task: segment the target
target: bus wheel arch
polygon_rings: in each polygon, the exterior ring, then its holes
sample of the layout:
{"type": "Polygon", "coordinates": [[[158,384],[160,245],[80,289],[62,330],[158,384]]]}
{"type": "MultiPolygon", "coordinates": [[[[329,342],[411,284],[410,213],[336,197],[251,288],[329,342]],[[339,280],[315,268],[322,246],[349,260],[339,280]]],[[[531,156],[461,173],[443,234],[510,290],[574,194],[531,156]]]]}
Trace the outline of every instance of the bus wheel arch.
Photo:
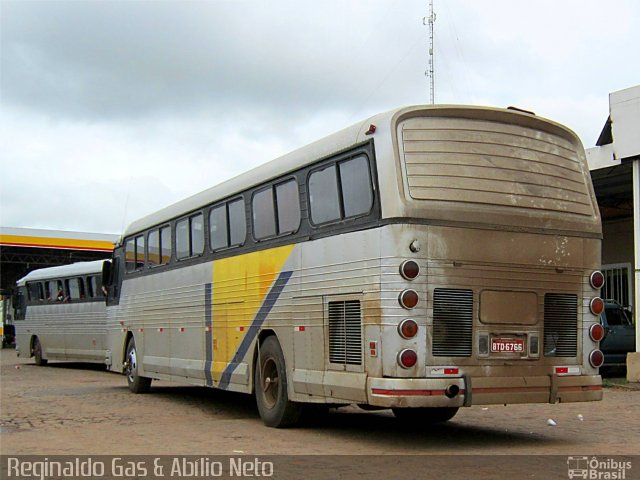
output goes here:
{"type": "Polygon", "coordinates": [[[254,392],[260,416],[267,427],[284,428],[294,425],[299,420],[302,410],[302,404],[288,400],[288,387],[286,365],[282,349],[275,333],[261,332],[258,341],[254,365],[254,392]]]}
{"type": "Polygon", "coordinates": [[[43,351],[42,346],[39,340],[38,336],[33,336],[31,340],[31,356],[33,356],[35,360],[35,364],[39,366],[43,366],[47,364],[48,360],[43,357],[43,351]]]}

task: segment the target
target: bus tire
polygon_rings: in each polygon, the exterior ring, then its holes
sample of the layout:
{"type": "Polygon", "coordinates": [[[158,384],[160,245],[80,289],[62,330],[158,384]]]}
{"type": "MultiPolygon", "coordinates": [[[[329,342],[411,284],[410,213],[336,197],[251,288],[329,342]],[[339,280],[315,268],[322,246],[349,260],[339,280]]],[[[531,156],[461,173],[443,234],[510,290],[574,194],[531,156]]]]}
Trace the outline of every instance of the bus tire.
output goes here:
{"type": "Polygon", "coordinates": [[[280,344],[275,336],[268,336],[260,346],[259,353],[254,371],[254,381],[256,401],[261,419],[266,426],[277,428],[285,428],[298,423],[302,410],[302,404],[290,401],[288,397],[286,367],[283,353],[280,344]]]}
{"type": "Polygon", "coordinates": [[[43,358],[42,354],[43,355],[41,343],[39,341],[38,337],[35,337],[33,341],[33,346],[32,350],[36,366],[43,366],[47,364],[48,360],[43,358]]]}
{"type": "Polygon", "coordinates": [[[137,352],[134,339],[131,337],[127,345],[125,368],[125,374],[127,378],[128,387],[131,392],[136,394],[149,392],[152,379],[147,377],[138,376],[138,365],[137,352]]]}
{"type": "Polygon", "coordinates": [[[430,408],[396,408],[392,409],[394,414],[399,421],[405,421],[417,426],[427,424],[432,424],[443,423],[449,420],[455,416],[458,410],[458,407],[434,407],[430,408]]]}

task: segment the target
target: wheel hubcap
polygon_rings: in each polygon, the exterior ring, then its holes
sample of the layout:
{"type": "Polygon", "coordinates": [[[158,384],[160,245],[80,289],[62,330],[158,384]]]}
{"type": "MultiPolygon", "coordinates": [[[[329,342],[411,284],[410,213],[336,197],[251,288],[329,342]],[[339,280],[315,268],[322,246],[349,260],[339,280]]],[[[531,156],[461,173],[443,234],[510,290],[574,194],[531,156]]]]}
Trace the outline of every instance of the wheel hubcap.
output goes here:
{"type": "Polygon", "coordinates": [[[128,361],[129,365],[128,366],[128,378],[130,382],[134,382],[135,378],[135,373],[137,365],[137,360],[136,353],[135,349],[132,349],[129,353],[128,361]]]}
{"type": "Polygon", "coordinates": [[[279,380],[276,362],[273,358],[269,358],[264,361],[262,369],[262,388],[265,402],[268,408],[273,408],[277,402],[279,385],[279,380]]]}

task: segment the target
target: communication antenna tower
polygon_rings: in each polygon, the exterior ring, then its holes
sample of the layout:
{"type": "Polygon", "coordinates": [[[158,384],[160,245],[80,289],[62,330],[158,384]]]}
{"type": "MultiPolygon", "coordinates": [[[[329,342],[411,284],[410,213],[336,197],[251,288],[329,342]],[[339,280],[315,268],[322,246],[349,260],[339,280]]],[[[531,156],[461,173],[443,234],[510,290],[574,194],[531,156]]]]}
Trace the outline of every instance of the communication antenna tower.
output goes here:
{"type": "Polygon", "coordinates": [[[428,68],[425,72],[425,76],[427,77],[429,84],[430,103],[435,104],[434,83],[435,78],[434,75],[434,23],[436,19],[436,15],[434,11],[433,0],[429,0],[429,17],[423,17],[423,24],[428,26],[429,32],[428,68]]]}

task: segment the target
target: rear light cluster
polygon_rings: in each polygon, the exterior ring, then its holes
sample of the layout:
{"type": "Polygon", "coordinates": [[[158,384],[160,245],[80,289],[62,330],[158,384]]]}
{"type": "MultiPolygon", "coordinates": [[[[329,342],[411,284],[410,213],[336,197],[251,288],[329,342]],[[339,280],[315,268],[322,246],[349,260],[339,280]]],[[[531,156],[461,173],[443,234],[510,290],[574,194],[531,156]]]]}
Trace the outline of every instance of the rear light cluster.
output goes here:
{"type": "MultiPolygon", "coordinates": [[[[603,327],[600,323],[594,323],[589,330],[589,336],[595,343],[601,342],[605,335],[605,331],[603,327]]],[[[604,301],[598,296],[591,299],[589,306],[591,313],[597,317],[601,315],[605,308],[604,301]]],[[[604,275],[599,271],[595,271],[590,274],[589,283],[593,289],[598,290],[604,286],[605,280],[604,275]]],[[[589,353],[589,362],[592,367],[599,368],[604,362],[604,355],[602,351],[597,348],[589,353]]]]}
{"type": "Polygon", "coordinates": [[[589,361],[592,367],[596,368],[601,367],[604,362],[604,355],[602,351],[600,350],[594,350],[590,353],[589,357],[589,361]]]}
{"type": "MultiPolygon", "coordinates": [[[[420,268],[418,263],[413,260],[406,260],[400,265],[399,270],[400,275],[406,280],[411,281],[415,280],[420,274],[420,268]]],[[[401,306],[406,310],[410,310],[416,307],[419,302],[419,296],[415,289],[405,289],[399,295],[398,300],[401,306]]],[[[400,351],[397,356],[397,361],[400,366],[405,369],[410,369],[416,365],[418,357],[417,353],[414,349],[406,348],[400,351]]],[[[414,338],[418,332],[418,325],[416,321],[410,318],[401,321],[398,326],[398,334],[404,339],[408,340],[414,338]]]]}
{"type": "Polygon", "coordinates": [[[591,339],[595,342],[599,342],[604,338],[605,332],[604,328],[601,324],[597,323],[599,324],[594,324],[590,327],[589,334],[591,339]]]}

